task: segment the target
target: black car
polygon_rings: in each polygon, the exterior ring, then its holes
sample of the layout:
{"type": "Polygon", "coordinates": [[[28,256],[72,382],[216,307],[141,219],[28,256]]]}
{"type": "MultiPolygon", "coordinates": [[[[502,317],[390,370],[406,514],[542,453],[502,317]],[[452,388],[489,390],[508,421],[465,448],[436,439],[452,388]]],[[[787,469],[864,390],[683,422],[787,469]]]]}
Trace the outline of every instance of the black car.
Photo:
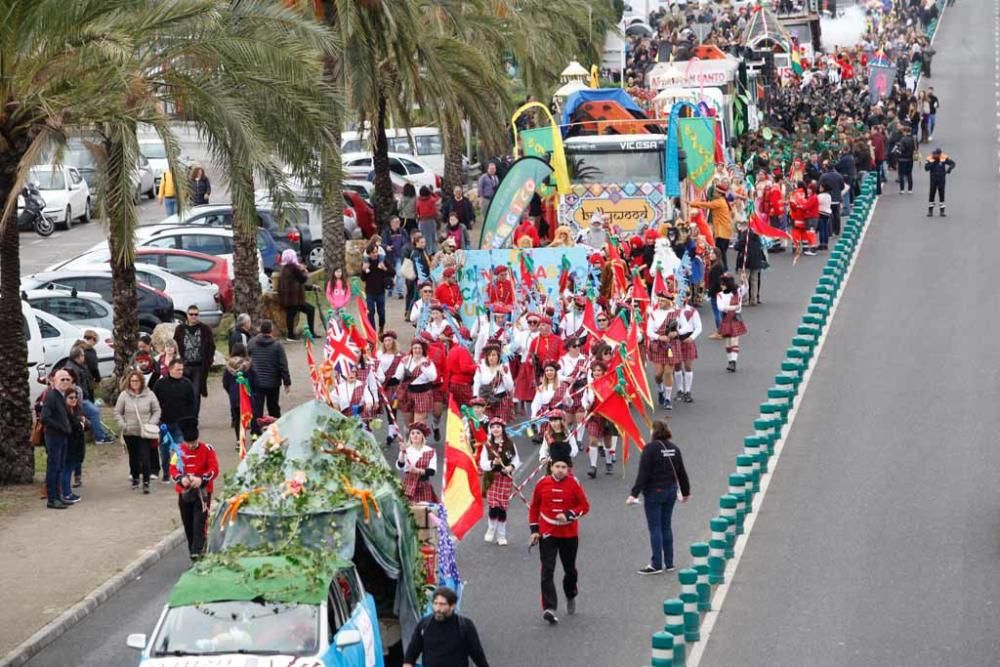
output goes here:
{"type": "MultiPolygon", "coordinates": [[[[22,287],[33,289],[64,288],[98,293],[108,303],[113,305],[112,286],[112,279],[110,275],[102,273],[71,270],[36,274],[22,281],[22,287]]],[[[174,307],[173,300],[163,292],[137,282],[136,290],[139,328],[142,332],[151,333],[159,323],[174,322],[174,307]]]]}

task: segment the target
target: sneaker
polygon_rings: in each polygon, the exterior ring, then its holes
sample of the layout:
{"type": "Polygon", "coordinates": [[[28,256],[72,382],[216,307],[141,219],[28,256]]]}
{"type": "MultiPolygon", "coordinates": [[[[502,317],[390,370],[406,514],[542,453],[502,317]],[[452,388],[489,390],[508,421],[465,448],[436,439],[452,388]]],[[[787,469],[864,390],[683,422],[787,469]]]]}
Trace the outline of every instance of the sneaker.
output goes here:
{"type": "Polygon", "coordinates": [[[130,483],[130,489],[134,491],[138,489],[139,485],[139,483],[137,479],[132,479],[130,483]]]}
{"type": "Polygon", "coordinates": [[[496,544],[499,546],[507,546],[508,544],[508,540],[503,536],[502,536],[497,539],[496,544]]]}
{"type": "Polygon", "coordinates": [[[484,541],[488,543],[493,542],[495,537],[495,528],[490,526],[484,536],[484,541]]]}
{"type": "Polygon", "coordinates": [[[664,570],[661,568],[656,568],[650,565],[648,565],[640,569],[636,572],[641,575],[652,575],[661,574],[664,570]]]}
{"type": "Polygon", "coordinates": [[[157,474],[159,473],[154,473],[150,475],[150,480],[152,481],[154,481],[158,480],[159,475],[157,474]]]}
{"type": "Polygon", "coordinates": [[[286,342],[297,342],[301,340],[299,337],[292,336],[288,336],[287,338],[286,336],[286,342]]]}
{"type": "Polygon", "coordinates": [[[551,625],[554,625],[558,623],[558,618],[553,610],[548,609],[544,610],[542,615],[543,619],[551,625]]]}
{"type": "Polygon", "coordinates": [[[663,572],[669,573],[675,571],[675,567],[672,565],[668,565],[663,568],[663,572]]]}
{"type": "Polygon", "coordinates": [[[597,470],[596,466],[590,466],[588,471],[587,474],[591,479],[595,479],[597,475],[597,470]]]}
{"type": "Polygon", "coordinates": [[[161,482],[162,484],[167,485],[173,485],[174,483],[171,479],[167,478],[164,478],[161,482]]]}
{"type": "Polygon", "coordinates": [[[55,509],[64,510],[68,508],[68,505],[59,500],[54,501],[47,501],[47,509],[55,509]]]}
{"type": "Polygon", "coordinates": [[[672,410],[672,402],[670,398],[666,398],[663,403],[663,408],[666,410],[672,410]]]}
{"type": "Polygon", "coordinates": [[[115,441],[110,439],[104,439],[106,440],[99,441],[95,441],[95,444],[99,446],[109,446],[115,444],[115,441]]]}
{"type": "Polygon", "coordinates": [[[817,254],[816,250],[809,249],[802,252],[806,256],[816,256],[817,254]]]}
{"type": "Polygon", "coordinates": [[[66,496],[61,499],[63,503],[67,505],[71,505],[75,504],[81,500],[81,497],[74,494],[69,495],[71,496],[66,496]]]}
{"type": "Polygon", "coordinates": [[[576,606],[575,597],[573,598],[568,598],[566,602],[567,613],[570,615],[575,615],[576,611],[576,606]]]}

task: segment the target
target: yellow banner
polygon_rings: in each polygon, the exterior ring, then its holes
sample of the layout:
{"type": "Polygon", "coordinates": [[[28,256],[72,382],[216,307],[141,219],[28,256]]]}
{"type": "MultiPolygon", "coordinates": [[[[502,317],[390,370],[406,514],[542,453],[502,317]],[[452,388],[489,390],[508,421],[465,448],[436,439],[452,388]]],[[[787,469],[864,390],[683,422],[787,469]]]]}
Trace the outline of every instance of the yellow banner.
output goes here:
{"type": "Polygon", "coordinates": [[[565,195],[570,193],[570,183],[561,134],[558,125],[547,107],[539,102],[529,102],[515,111],[512,117],[511,122],[514,134],[514,155],[515,159],[519,157],[518,142],[518,133],[516,121],[522,113],[531,108],[539,107],[549,120],[552,134],[552,151],[550,163],[554,171],[557,187],[559,194],[565,195]]]}
{"type": "Polygon", "coordinates": [[[608,199],[583,199],[574,212],[573,218],[578,225],[586,229],[594,212],[602,213],[605,223],[613,225],[624,230],[632,230],[644,223],[649,224],[657,219],[657,212],[649,201],[644,197],[622,198],[615,201],[608,199]]]}

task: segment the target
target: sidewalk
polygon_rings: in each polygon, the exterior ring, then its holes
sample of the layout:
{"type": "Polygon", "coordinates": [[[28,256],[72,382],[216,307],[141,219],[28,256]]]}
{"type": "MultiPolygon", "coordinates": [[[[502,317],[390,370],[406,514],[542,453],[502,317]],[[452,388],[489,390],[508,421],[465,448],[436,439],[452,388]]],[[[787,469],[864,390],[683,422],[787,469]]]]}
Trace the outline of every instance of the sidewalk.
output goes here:
{"type": "MultiPolygon", "coordinates": [[[[116,445],[103,447],[89,446],[83,474],[82,501],[66,511],[49,511],[38,497],[45,470],[36,471],[36,486],[0,489],[0,569],[4,574],[5,604],[0,605],[0,663],[3,657],[53,619],[131,563],[180,526],[174,486],[153,482],[150,496],[129,489],[127,455],[116,445]]],[[[220,374],[209,378],[209,395],[201,404],[201,438],[216,446],[223,471],[232,470],[238,462],[229,416],[228,396],[222,390],[220,374]]],[[[291,393],[280,395],[283,411],[313,398],[302,343],[285,343],[293,381],[291,393]]],[[[402,301],[393,298],[387,302],[387,317],[405,342],[413,328],[403,322],[402,301]]],[[[106,421],[112,421],[109,410],[104,411],[106,421]]]]}

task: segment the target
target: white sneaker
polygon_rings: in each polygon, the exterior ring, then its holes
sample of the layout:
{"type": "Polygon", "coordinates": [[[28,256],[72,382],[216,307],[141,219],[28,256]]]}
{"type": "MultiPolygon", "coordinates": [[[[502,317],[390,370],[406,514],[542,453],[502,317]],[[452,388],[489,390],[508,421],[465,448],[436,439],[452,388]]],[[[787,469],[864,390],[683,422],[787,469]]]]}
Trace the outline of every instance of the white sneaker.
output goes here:
{"type": "Polygon", "coordinates": [[[498,546],[507,546],[508,542],[506,538],[502,536],[498,538],[496,542],[498,546]]]}
{"type": "Polygon", "coordinates": [[[494,541],[495,533],[496,532],[494,527],[490,526],[484,536],[484,541],[489,543],[494,541]]]}

